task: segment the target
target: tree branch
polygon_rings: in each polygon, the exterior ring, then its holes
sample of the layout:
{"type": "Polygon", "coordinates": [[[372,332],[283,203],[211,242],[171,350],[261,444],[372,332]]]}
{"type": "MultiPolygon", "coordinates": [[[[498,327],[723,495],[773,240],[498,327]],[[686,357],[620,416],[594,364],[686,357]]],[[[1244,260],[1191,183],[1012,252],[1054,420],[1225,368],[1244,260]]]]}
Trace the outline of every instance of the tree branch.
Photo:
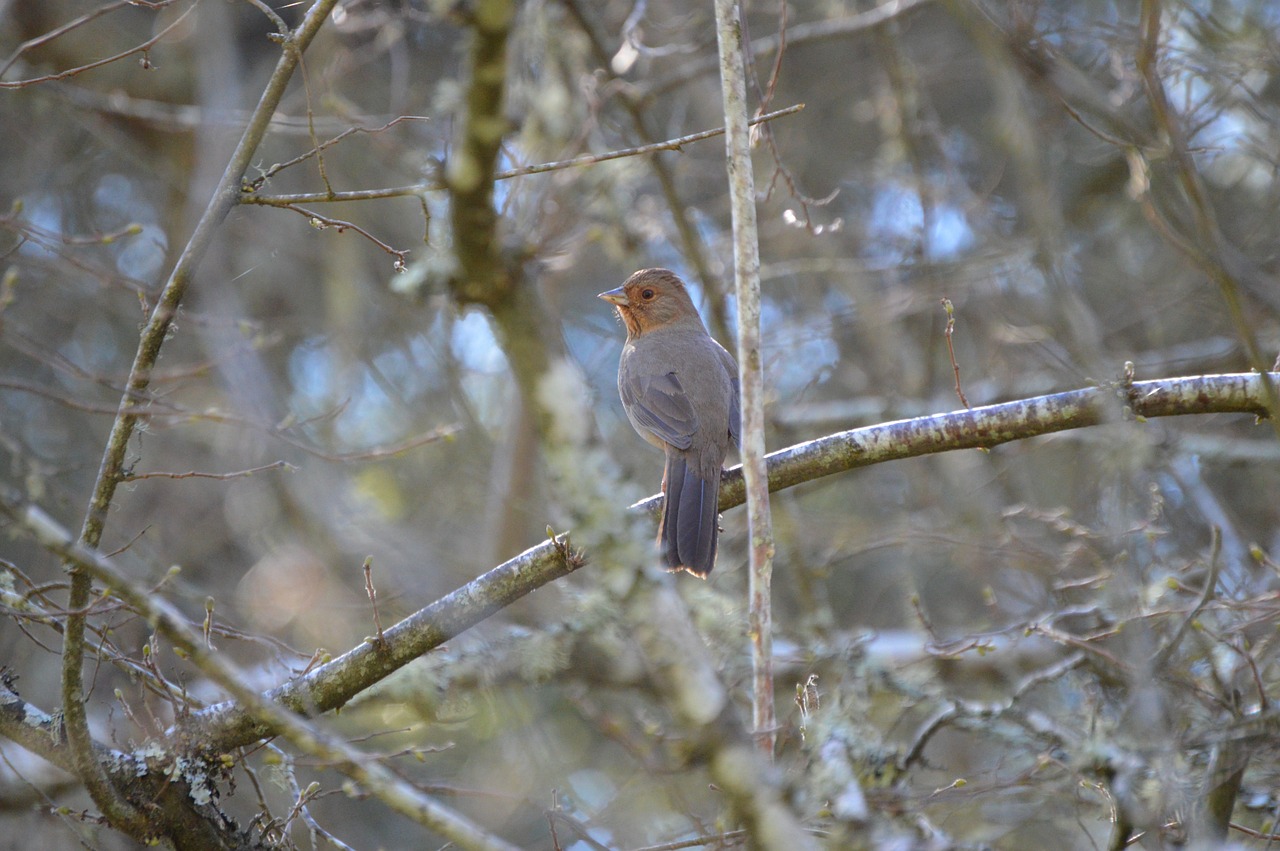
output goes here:
{"type": "MultiPolygon", "coordinates": [[[[668,151],[681,151],[684,146],[724,134],[726,130],[722,127],[697,132],[663,141],[610,151],[599,154],[586,154],[568,159],[518,167],[495,172],[493,178],[494,182],[597,164],[614,160],[668,151]]],[[[426,181],[404,186],[334,192],[299,193],[284,195],[268,195],[246,194],[240,198],[240,204],[285,207],[295,204],[360,201],[402,197],[416,197],[426,192],[437,191],[446,188],[446,184],[439,181],[426,181]]],[[[748,123],[753,126],[799,112],[805,108],[805,104],[795,104],[751,119],[748,123]]]]}
{"type": "MultiPolygon", "coordinates": [[[[389,674],[531,592],[578,569],[585,563],[569,549],[566,534],[533,547],[385,630],[383,642],[362,644],[305,675],[268,692],[262,697],[308,717],[337,708],[389,674]]],[[[245,712],[242,706],[226,702],[194,714],[183,728],[215,750],[228,750],[276,733],[270,724],[245,712]]]]}
{"type": "Polygon", "coordinates": [[[756,196],[748,135],[748,117],[741,10],[735,0],[715,0],[717,38],[719,47],[722,96],[726,128],[726,169],[730,195],[738,327],[737,355],[741,396],[741,438],[742,466],[748,502],[749,570],[749,619],[753,680],[753,731],[760,749],[771,758],[776,740],[772,662],[772,628],[771,581],[774,546],[765,461],[764,385],[760,335],[759,252],[755,204],[756,196]]]}
{"type": "MultiPolygon", "coordinates": [[[[240,181],[305,50],[327,18],[337,0],[317,0],[294,33],[282,33],[282,54],[206,208],[174,268],[143,331],[100,466],[79,539],[87,548],[97,548],[115,492],[123,477],[125,451],[144,406],[142,401],[162,346],[184,294],[219,225],[235,203],[240,191],[240,181]]],[[[107,778],[95,754],[84,707],[83,670],[85,619],[91,593],[92,578],[73,563],[62,659],[62,694],[66,731],[78,772],[93,800],[113,825],[139,839],[148,836],[153,825],[118,794],[116,788],[107,778]]]]}
{"type": "MultiPolygon", "coordinates": [[[[1262,377],[1253,372],[1164,379],[1100,386],[872,426],[834,434],[771,453],[768,457],[770,491],[776,491],[824,476],[882,462],[959,449],[990,448],[1013,441],[1100,424],[1130,415],[1141,418],[1229,412],[1268,416],[1262,377]]],[[[738,468],[728,472],[721,487],[721,508],[743,504],[745,490],[738,468]]],[[[653,512],[660,508],[660,497],[651,497],[639,504],[653,512]]],[[[1280,375],[1274,372],[1268,377],[1274,382],[1280,375]]]]}

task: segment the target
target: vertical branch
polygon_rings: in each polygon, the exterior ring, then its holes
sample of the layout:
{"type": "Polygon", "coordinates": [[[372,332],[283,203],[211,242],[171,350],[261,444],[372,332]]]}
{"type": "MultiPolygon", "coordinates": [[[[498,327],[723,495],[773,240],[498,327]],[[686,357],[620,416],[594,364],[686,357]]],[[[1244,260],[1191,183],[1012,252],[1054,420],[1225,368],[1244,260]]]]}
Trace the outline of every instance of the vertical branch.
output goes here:
{"type": "MultiPolygon", "coordinates": [[[[80,535],[81,542],[92,549],[98,546],[117,485],[122,481],[126,448],[143,410],[154,365],[187,288],[219,225],[240,197],[242,177],[267,130],[271,118],[305,50],[327,18],[337,0],[317,0],[294,33],[279,33],[283,52],[211,198],[164,287],[142,334],[105,450],[80,535]]],[[[92,798],[111,824],[138,837],[147,836],[153,826],[117,793],[96,757],[84,707],[83,666],[85,623],[92,592],[92,577],[78,566],[68,564],[71,579],[62,658],[62,691],[65,728],[77,770],[92,798]]]]}
{"type": "Polygon", "coordinates": [[[738,321],[738,359],[741,385],[742,435],[742,457],[748,507],[750,548],[749,557],[749,629],[752,645],[753,681],[753,724],[758,747],[772,755],[775,739],[775,721],[773,699],[771,613],[771,575],[774,550],[764,455],[763,381],[760,351],[759,255],[755,208],[755,191],[749,143],[742,28],[739,7],[735,0],[715,0],[726,133],[727,170],[731,201],[738,321]]]}

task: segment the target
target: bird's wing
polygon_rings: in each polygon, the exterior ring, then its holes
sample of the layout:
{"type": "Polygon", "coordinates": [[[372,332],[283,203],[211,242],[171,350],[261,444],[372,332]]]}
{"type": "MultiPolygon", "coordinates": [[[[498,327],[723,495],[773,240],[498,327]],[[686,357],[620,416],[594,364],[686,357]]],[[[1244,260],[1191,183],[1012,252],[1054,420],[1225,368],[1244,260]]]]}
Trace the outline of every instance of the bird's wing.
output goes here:
{"type": "Polygon", "coordinates": [[[633,422],[649,431],[666,443],[679,449],[688,449],[699,426],[698,418],[676,374],[672,372],[655,375],[634,375],[628,371],[619,382],[620,394],[633,422]]]}

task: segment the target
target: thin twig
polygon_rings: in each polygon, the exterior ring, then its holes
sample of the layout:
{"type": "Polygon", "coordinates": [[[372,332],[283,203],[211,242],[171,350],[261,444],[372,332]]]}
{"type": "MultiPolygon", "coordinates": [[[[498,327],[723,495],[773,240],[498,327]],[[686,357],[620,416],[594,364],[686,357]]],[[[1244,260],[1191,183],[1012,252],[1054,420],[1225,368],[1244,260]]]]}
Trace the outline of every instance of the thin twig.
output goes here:
{"type": "Polygon", "coordinates": [[[960,370],[954,353],[953,336],[955,324],[953,303],[945,296],[941,301],[947,316],[945,331],[945,337],[949,356],[955,379],[955,390],[960,401],[967,409],[971,407],[962,389],[960,377],[960,370]]]}
{"type": "Polygon", "coordinates": [[[315,145],[309,150],[282,163],[275,164],[267,168],[255,179],[244,184],[247,192],[256,191],[279,172],[304,162],[352,135],[359,133],[374,135],[381,133],[402,122],[409,121],[429,121],[429,117],[401,115],[376,128],[350,127],[326,141],[315,145]]]}
{"type": "Polygon", "coordinates": [[[1158,674],[1163,671],[1172,655],[1195,620],[1216,594],[1221,563],[1220,558],[1222,539],[1221,529],[1213,525],[1208,573],[1204,587],[1196,603],[1183,619],[1167,643],[1156,652],[1152,659],[1152,670],[1158,674]]]}
{"type": "MultiPolygon", "coordinates": [[[[0,89],[17,89],[51,81],[61,80],[100,67],[110,64],[140,53],[144,56],[167,35],[184,24],[188,15],[195,10],[197,3],[193,2],[190,7],[177,16],[174,21],[146,41],[108,57],[62,71],[16,81],[0,81],[0,89]]],[[[39,38],[20,46],[5,65],[0,74],[7,70],[25,50],[63,34],[97,17],[97,13],[92,12],[39,38]]],[[[122,7],[146,5],[153,9],[159,9],[173,1],[147,3],[143,0],[127,0],[107,8],[107,12],[122,7]]]]}
{"type": "Polygon", "coordinates": [[[995,718],[1013,710],[1020,700],[1035,687],[1054,680],[1083,665],[1087,657],[1082,651],[1075,651],[1045,668],[1029,673],[1018,682],[1007,697],[997,702],[983,703],[952,698],[948,700],[947,704],[921,725],[901,761],[902,766],[909,767],[920,761],[925,748],[934,735],[952,720],[962,716],[981,719],[995,718]]]}
{"type": "Polygon", "coordinates": [[[394,266],[397,272],[403,270],[405,257],[409,253],[408,249],[396,249],[376,237],[363,228],[351,222],[325,216],[292,203],[276,205],[297,212],[307,217],[312,226],[319,230],[333,228],[342,233],[349,229],[353,230],[377,246],[385,252],[395,257],[394,266]]]}
{"type": "Polygon", "coordinates": [[[374,622],[377,631],[376,642],[380,645],[385,645],[385,638],[377,605],[377,594],[372,582],[372,557],[370,554],[364,561],[362,567],[366,593],[371,605],[374,622]]]}
{"type": "Polygon", "coordinates": [[[126,473],[122,475],[122,481],[133,482],[154,478],[177,479],[200,478],[219,480],[228,480],[250,476],[255,474],[272,470],[283,469],[290,472],[296,471],[297,467],[285,461],[281,460],[266,465],[228,473],[211,473],[195,471],[180,473],[158,471],[146,473],[126,473]]]}
{"type": "MultiPolygon", "coordinates": [[[[755,125],[751,138],[752,142],[763,140],[768,147],[774,162],[774,174],[765,193],[765,201],[770,199],[779,179],[785,183],[791,196],[799,203],[804,217],[804,226],[810,233],[817,234],[822,232],[825,226],[814,226],[809,211],[810,206],[822,206],[831,202],[839,193],[838,187],[823,199],[816,199],[801,190],[794,175],[786,164],[768,124],[755,125]]],[[[744,7],[739,8],[739,18],[744,45],[743,53],[750,78],[759,101],[756,111],[757,116],[764,114],[772,101],[780,75],[786,49],[787,27],[787,3],[779,3],[778,44],[773,65],[766,85],[762,89],[752,58],[751,38],[744,7]]]]}

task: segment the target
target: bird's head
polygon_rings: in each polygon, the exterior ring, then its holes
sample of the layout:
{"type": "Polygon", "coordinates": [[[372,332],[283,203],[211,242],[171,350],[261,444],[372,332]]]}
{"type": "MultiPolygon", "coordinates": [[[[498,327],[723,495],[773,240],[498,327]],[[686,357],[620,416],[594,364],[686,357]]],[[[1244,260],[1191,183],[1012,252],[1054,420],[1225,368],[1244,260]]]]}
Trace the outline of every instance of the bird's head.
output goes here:
{"type": "Polygon", "coordinates": [[[640,270],[631,275],[621,287],[601,293],[597,296],[613,304],[627,329],[629,338],[633,339],[656,329],[679,322],[692,320],[701,325],[701,321],[684,284],[676,274],[666,269],[654,268],[640,270]]]}

